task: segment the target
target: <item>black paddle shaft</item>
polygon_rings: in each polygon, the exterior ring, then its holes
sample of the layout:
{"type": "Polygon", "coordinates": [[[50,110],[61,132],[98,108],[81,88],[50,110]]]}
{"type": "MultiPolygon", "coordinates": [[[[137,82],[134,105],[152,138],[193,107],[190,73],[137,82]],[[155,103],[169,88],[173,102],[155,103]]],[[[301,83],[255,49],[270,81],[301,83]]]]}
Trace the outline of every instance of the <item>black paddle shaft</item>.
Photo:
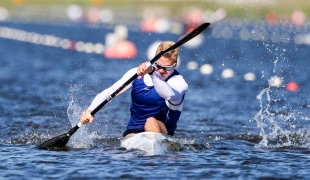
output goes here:
{"type": "MultiPolygon", "coordinates": [[[[77,125],[74,127],[66,133],[59,136],[53,138],[45,142],[38,146],[36,147],[39,149],[51,149],[58,148],[66,146],[67,143],[70,137],[79,129],[79,125],[77,125]]],[[[157,54],[150,62],[151,65],[166,53],[180,46],[193,38],[199,34],[207,28],[210,24],[211,23],[203,23],[195,29],[181,39],[172,46],[165,50],[157,54]]],[[[140,75],[136,74],[135,74],[122,85],[105,100],[92,111],[91,113],[92,117],[94,115],[103,107],[115,97],[127,86],[135,79],[140,75]]]]}

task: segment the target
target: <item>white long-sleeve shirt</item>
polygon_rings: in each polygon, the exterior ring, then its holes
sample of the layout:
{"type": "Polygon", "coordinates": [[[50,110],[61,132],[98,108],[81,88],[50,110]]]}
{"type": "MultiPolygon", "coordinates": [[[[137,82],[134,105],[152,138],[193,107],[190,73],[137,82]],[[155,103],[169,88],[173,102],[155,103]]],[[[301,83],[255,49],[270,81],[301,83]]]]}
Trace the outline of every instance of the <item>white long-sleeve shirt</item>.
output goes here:
{"type": "MultiPolygon", "coordinates": [[[[158,75],[155,70],[155,72],[151,75],[146,74],[144,78],[144,81],[146,85],[151,86],[153,85],[160,96],[174,105],[177,105],[181,103],[183,99],[183,97],[185,93],[188,88],[187,84],[183,78],[183,76],[179,75],[171,77],[167,82],[158,75]]],[[[115,83],[111,86],[100,93],[95,97],[91,104],[88,108],[88,110],[92,110],[96,108],[99,104],[105,100],[131,77],[135,74],[137,73],[137,68],[133,68],[126,72],[121,79],[120,79],[115,83]]],[[[117,96],[128,90],[128,89],[132,87],[132,83],[131,83],[121,91],[117,96]]]]}

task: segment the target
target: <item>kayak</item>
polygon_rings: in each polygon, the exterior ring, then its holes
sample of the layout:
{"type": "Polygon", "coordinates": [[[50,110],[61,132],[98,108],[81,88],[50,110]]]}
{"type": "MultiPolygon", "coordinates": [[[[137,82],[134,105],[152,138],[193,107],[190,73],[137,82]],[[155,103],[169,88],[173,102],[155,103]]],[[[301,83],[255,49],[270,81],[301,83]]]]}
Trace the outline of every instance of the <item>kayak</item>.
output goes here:
{"type": "Polygon", "coordinates": [[[141,132],[143,133],[139,133],[132,135],[127,136],[120,139],[121,143],[121,147],[123,147],[127,149],[128,150],[135,149],[143,151],[146,155],[159,155],[163,154],[167,152],[175,152],[179,151],[181,147],[179,143],[171,136],[165,134],[152,132],[141,132]]]}

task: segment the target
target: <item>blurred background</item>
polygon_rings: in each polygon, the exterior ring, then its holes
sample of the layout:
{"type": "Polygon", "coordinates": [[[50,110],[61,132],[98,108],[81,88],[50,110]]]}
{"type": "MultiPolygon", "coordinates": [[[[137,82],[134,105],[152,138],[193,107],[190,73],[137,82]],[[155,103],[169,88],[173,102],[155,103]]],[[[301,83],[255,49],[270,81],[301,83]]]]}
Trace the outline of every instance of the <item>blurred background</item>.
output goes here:
{"type": "Polygon", "coordinates": [[[139,21],[149,19],[165,19],[188,22],[193,21],[197,23],[194,16],[201,16],[200,20],[215,21],[225,17],[226,13],[228,19],[241,18],[252,20],[262,20],[266,19],[269,23],[296,23],[297,16],[308,16],[310,6],[308,2],[303,0],[251,0],[247,1],[243,0],[184,0],[180,1],[176,0],[163,1],[149,0],[65,0],[67,1],[57,0],[52,1],[44,0],[0,0],[1,10],[1,20],[17,20],[47,22],[64,22],[69,20],[74,21],[82,21],[94,23],[121,22],[125,22],[130,23],[134,21],[139,21]]]}
{"type": "MultiPolygon", "coordinates": [[[[33,21],[43,23],[53,23],[86,22],[98,25],[102,25],[102,23],[123,23],[127,24],[136,23],[140,23],[140,28],[150,31],[156,31],[156,27],[151,27],[150,23],[158,27],[160,23],[175,22],[191,24],[198,24],[202,21],[207,21],[213,23],[225,19],[230,19],[243,18],[251,21],[256,20],[265,20],[271,25],[282,23],[292,23],[296,25],[302,25],[306,22],[306,17],[310,15],[309,10],[310,6],[308,2],[303,0],[251,0],[247,1],[243,0],[181,0],[183,1],[173,0],[166,1],[160,0],[100,0],[55,0],[51,1],[45,0],[0,0],[0,21],[33,21]]],[[[173,29],[166,29],[172,31],[173,29]]]]}
{"type": "MultiPolygon", "coordinates": [[[[0,0],[0,22],[30,23],[56,25],[61,26],[72,26],[81,25],[93,28],[100,28],[110,30],[115,30],[115,32],[107,34],[104,40],[95,44],[86,42],[74,42],[67,38],[60,40],[58,37],[52,36],[47,37],[45,44],[53,46],[58,45],[64,48],[68,48],[89,53],[95,53],[99,54],[104,53],[107,58],[133,58],[137,52],[134,42],[123,41],[128,39],[128,31],[137,31],[153,33],[169,33],[181,35],[190,31],[203,22],[210,22],[213,26],[220,22],[233,22],[230,27],[221,28],[221,31],[214,31],[213,36],[221,38],[232,38],[233,34],[231,28],[236,28],[246,24],[251,24],[255,23],[259,26],[275,26],[292,25],[295,27],[306,27],[307,19],[310,15],[310,4],[303,0],[251,0],[247,1],[243,0],[170,0],[168,1],[142,0],[56,0],[52,1],[44,0],[0,0]],[[122,54],[115,53],[116,43],[120,41],[117,45],[129,46],[131,52],[118,52],[122,54]]],[[[248,40],[252,38],[267,41],[268,37],[277,41],[280,37],[266,34],[269,33],[263,28],[255,38],[250,30],[241,29],[239,33],[240,38],[248,40]]],[[[33,38],[40,39],[40,34],[7,35],[3,32],[10,32],[15,29],[2,29],[2,37],[14,39],[20,37],[18,40],[37,43],[33,38]]],[[[303,38],[308,36],[294,36],[295,43],[304,44],[310,43],[303,38]]],[[[13,34],[27,33],[27,32],[14,32],[13,34]]]]}

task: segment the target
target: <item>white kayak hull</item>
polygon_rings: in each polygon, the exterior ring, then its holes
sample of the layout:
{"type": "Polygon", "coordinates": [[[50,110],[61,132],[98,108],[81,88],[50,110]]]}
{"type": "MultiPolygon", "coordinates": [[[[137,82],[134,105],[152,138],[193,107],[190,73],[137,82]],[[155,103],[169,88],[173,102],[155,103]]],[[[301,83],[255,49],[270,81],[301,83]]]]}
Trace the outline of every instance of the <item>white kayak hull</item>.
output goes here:
{"type": "Polygon", "coordinates": [[[163,154],[170,151],[171,152],[179,151],[180,147],[180,144],[171,136],[164,134],[160,133],[148,132],[141,132],[143,133],[139,133],[132,135],[127,136],[120,139],[121,143],[121,147],[123,147],[127,149],[127,150],[136,149],[143,151],[147,155],[158,155],[163,154]]]}

